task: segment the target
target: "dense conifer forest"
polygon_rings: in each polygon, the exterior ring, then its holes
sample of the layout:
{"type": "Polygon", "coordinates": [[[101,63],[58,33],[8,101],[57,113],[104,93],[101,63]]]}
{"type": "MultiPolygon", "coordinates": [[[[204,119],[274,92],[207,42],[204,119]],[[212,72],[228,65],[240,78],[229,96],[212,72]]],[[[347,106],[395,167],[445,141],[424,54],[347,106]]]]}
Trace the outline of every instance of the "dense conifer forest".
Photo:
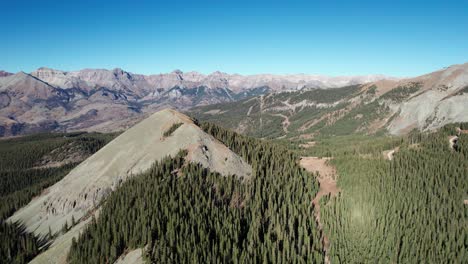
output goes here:
{"type": "Polygon", "coordinates": [[[253,168],[253,177],[243,183],[235,177],[223,177],[216,173],[209,172],[198,165],[184,163],[184,153],[155,164],[151,170],[128,181],[109,197],[105,203],[98,219],[94,221],[73,245],[69,257],[70,263],[111,263],[126,250],[145,246],[147,260],[156,263],[269,263],[273,262],[294,263],[322,263],[324,259],[322,247],[314,219],[311,201],[318,189],[315,179],[297,165],[297,156],[281,146],[242,136],[210,124],[202,124],[204,130],[217,138],[245,159],[253,168]]]}
{"type": "Polygon", "coordinates": [[[25,263],[39,253],[41,247],[45,245],[47,238],[38,238],[26,232],[20,224],[12,224],[4,221],[17,210],[28,203],[33,197],[39,194],[42,190],[58,181],[68,173],[78,163],[67,163],[57,167],[41,167],[39,163],[44,156],[49,155],[51,159],[58,160],[64,159],[63,154],[56,152],[50,155],[54,150],[64,147],[73,146],[84,154],[91,155],[113,138],[115,134],[79,133],[70,133],[66,134],[40,134],[17,138],[0,140],[0,263],[25,263]]]}
{"type": "Polygon", "coordinates": [[[414,132],[403,138],[373,138],[370,144],[357,136],[336,137],[328,139],[311,151],[315,155],[328,156],[333,153],[333,162],[338,172],[338,182],[341,192],[339,196],[330,200],[322,199],[321,214],[331,244],[329,252],[331,263],[468,263],[468,205],[464,204],[468,197],[468,134],[461,134],[453,149],[450,148],[449,137],[457,134],[454,124],[434,133],[424,133],[414,132]],[[392,160],[385,159],[381,152],[399,146],[392,160]]]}
{"type": "MultiPolygon", "coordinates": [[[[175,157],[168,157],[154,164],[150,170],[125,182],[105,200],[98,218],[93,220],[77,239],[73,240],[68,259],[70,263],[113,263],[119,256],[132,249],[143,248],[144,258],[149,263],[324,263],[325,254],[311,202],[319,188],[315,178],[297,165],[299,156],[332,157],[331,164],[336,167],[340,192],[337,197],[325,197],[320,200],[321,220],[325,235],[330,242],[327,253],[331,263],[468,263],[468,175],[468,134],[461,133],[457,128],[468,130],[468,124],[448,125],[437,132],[425,133],[414,131],[403,137],[369,135],[321,136],[314,147],[305,149],[298,146],[302,141],[293,142],[286,140],[273,142],[243,136],[209,123],[200,123],[202,129],[222,142],[253,167],[253,176],[249,179],[242,180],[234,176],[225,177],[185,160],[186,152],[182,151],[175,157]],[[388,160],[383,151],[395,150],[392,160],[388,160]],[[458,135],[458,139],[452,147],[448,139],[458,135]]],[[[92,154],[115,135],[88,134],[56,135],[33,136],[0,141],[0,194],[1,198],[0,257],[8,263],[25,263],[40,252],[48,238],[39,239],[26,232],[20,225],[7,223],[4,220],[45,188],[59,180],[77,164],[71,163],[56,167],[37,167],[37,162],[45,155],[74,141],[92,154]]]]}

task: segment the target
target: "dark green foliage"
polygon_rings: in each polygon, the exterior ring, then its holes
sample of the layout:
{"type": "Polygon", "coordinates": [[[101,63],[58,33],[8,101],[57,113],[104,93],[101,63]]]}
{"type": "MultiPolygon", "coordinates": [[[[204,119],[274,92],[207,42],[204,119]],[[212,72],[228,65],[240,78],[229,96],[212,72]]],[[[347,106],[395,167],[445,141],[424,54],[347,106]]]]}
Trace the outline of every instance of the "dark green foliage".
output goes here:
{"type": "Polygon", "coordinates": [[[349,112],[335,122],[330,125],[326,126],[319,130],[321,135],[350,135],[352,134],[366,131],[366,130],[372,122],[386,115],[389,111],[389,109],[377,101],[375,101],[368,103],[362,103],[354,108],[349,112]]]}
{"type": "Polygon", "coordinates": [[[166,130],[163,134],[164,137],[168,137],[172,135],[183,123],[179,123],[181,122],[177,123],[174,123],[170,128],[166,130]]]}
{"type": "Polygon", "coordinates": [[[31,198],[39,194],[45,188],[53,184],[65,176],[71,169],[77,165],[76,163],[71,163],[57,168],[35,169],[29,169],[10,171],[0,171],[1,192],[0,196],[2,200],[0,207],[0,215],[1,219],[5,219],[17,210],[29,202],[31,198]]]}
{"type": "Polygon", "coordinates": [[[39,239],[26,232],[22,226],[4,222],[7,218],[17,210],[28,203],[33,197],[40,194],[42,190],[64,177],[78,163],[69,163],[59,167],[41,168],[36,168],[41,158],[47,155],[56,160],[62,160],[67,156],[60,151],[51,152],[56,149],[66,151],[68,147],[73,147],[84,153],[93,154],[116,135],[112,134],[107,135],[94,133],[71,133],[65,134],[39,134],[17,138],[0,140],[0,260],[6,263],[26,263],[39,253],[39,248],[45,243],[44,239],[39,239]]]}
{"type": "MultiPolygon", "coordinates": [[[[332,103],[345,98],[352,95],[356,93],[361,89],[361,85],[351,85],[353,86],[348,86],[340,88],[326,89],[311,89],[294,93],[288,93],[285,95],[290,95],[284,99],[289,99],[291,104],[300,102],[304,100],[312,101],[318,103],[332,103]]],[[[281,94],[274,96],[283,96],[281,94]]]]}
{"type": "Polygon", "coordinates": [[[16,224],[8,224],[2,221],[0,223],[0,263],[26,263],[39,253],[39,248],[45,244],[45,240],[39,240],[32,235],[24,231],[24,227],[20,226],[16,224]]]}
{"type": "Polygon", "coordinates": [[[350,135],[354,133],[371,134],[384,132],[383,124],[378,123],[387,121],[390,116],[389,100],[400,102],[417,93],[421,87],[420,83],[413,82],[393,89],[379,97],[377,93],[377,87],[373,85],[369,87],[358,85],[329,89],[307,89],[295,91],[268,94],[234,103],[224,104],[218,104],[214,106],[205,106],[192,109],[191,114],[201,120],[215,123],[253,137],[261,138],[274,139],[281,137],[293,138],[305,134],[318,134],[327,136],[340,135],[350,135]],[[288,116],[289,124],[286,134],[282,124],[284,119],[277,115],[288,116]],[[209,112],[216,109],[217,113],[209,112]]]}
{"type": "Polygon", "coordinates": [[[372,85],[367,91],[368,94],[375,95],[377,90],[377,86],[376,85],[372,85]]]}
{"type": "MultiPolygon", "coordinates": [[[[245,128],[258,127],[260,123],[259,119],[260,115],[260,97],[255,98],[247,99],[236,102],[210,105],[192,109],[186,114],[188,114],[201,120],[221,125],[226,128],[232,129],[236,129],[240,123],[246,123],[245,128]]],[[[250,131],[243,131],[248,135],[250,131]]]]}
{"type": "MultiPolygon", "coordinates": [[[[380,157],[381,153],[386,150],[392,149],[403,144],[404,140],[400,137],[354,134],[355,135],[337,136],[321,136],[314,139],[318,142],[314,147],[305,149],[303,148],[298,148],[297,145],[292,145],[290,141],[288,143],[291,149],[295,147],[295,151],[301,154],[301,156],[334,157],[341,156],[352,156],[362,154],[371,154],[375,157],[380,157]]],[[[295,144],[300,144],[305,142],[298,142],[295,144]]]]}
{"type": "Polygon", "coordinates": [[[210,172],[198,165],[185,163],[183,152],[173,159],[168,158],[155,164],[150,171],[137,176],[126,182],[105,201],[99,219],[92,221],[88,228],[72,246],[69,256],[70,263],[111,263],[126,250],[147,246],[146,258],[155,263],[298,263],[323,263],[323,252],[314,218],[311,202],[318,189],[315,179],[298,166],[296,156],[281,146],[242,136],[213,125],[204,123],[202,127],[205,131],[217,138],[245,159],[253,168],[253,177],[243,182],[233,176],[223,177],[216,173],[210,172]]]}
{"type": "Polygon", "coordinates": [[[417,92],[421,88],[421,84],[419,83],[414,82],[405,86],[401,86],[393,89],[381,96],[382,99],[391,99],[389,100],[400,102],[406,99],[411,95],[417,92]]]}
{"type": "MultiPolygon", "coordinates": [[[[424,134],[413,132],[399,142],[400,147],[392,161],[383,159],[382,148],[392,149],[398,141],[377,141],[385,144],[372,148],[372,140],[352,149],[349,145],[354,145],[353,140],[341,147],[345,151],[333,150],[334,160],[339,176],[339,185],[342,190],[342,194],[321,207],[324,226],[332,244],[329,252],[332,263],[468,263],[468,208],[462,201],[468,198],[468,174],[467,137],[461,135],[457,152],[449,148],[447,132],[449,128],[436,133],[424,134]]],[[[338,143],[333,147],[340,148],[338,143]]]]}
{"type": "MultiPolygon", "coordinates": [[[[289,139],[304,134],[320,133],[322,135],[349,135],[355,133],[366,133],[375,121],[385,117],[389,114],[389,110],[380,100],[370,100],[376,95],[376,86],[372,86],[366,90],[362,90],[362,85],[356,85],[341,88],[327,89],[311,89],[299,91],[278,93],[265,95],[261,97],[249,99],[243,102],[195,108],[192,114],[202,120],[216,123],[229,128],[237,130],[247,135],[259,138],[275,139],[286,135],[289,139]],[[284,119],[277,114],[289,117],[289,123],[287,136],[282,125],[284,119]],[[213,109],[220,110],[220,114],[205,114],[213,109]],[[352,98],[360,100],[360,104],[355,105],[350,102],[352,98]],[[293,109],[290,105],[296,105],[293,109]],[[260,111],[261,106],[264,111],[260,111]]],[[[406,90],[401,88],[395,93],[400,95],[406,90]]]]}

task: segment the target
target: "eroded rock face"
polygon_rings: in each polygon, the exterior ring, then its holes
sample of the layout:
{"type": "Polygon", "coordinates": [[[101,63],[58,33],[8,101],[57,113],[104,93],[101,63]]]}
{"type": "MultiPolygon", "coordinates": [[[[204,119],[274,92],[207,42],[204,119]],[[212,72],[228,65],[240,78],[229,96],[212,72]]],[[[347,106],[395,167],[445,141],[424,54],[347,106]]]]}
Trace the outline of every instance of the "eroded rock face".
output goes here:
{"type": "Polygon", "coordinates": [[[415,128],[423,131],[436,129],[450,123],[459,122],[468,122],[468,63],[466,64],[452,66],[446,69],[398,83],[399,87],[405,83],[418,83],[421,87],[420,91],[406,100],[395,106],[396,117],[391,122],[388,126],[389,132],[393,134],[404,134],[415,128]]]}
{"type": "Polygon", "coordinates": [[[174,156],[182,149],[188,150],[188,160],[225,175],[235,175],[241,178],[250,178],[252,171],[251,166],[224,145],[203,131],[186,116],[172,110],[164,110],[154,114],[125,132],[79,165],[60,181],[48,189],[42,194],[12,216],[9,221],[20,221],[24,223],[28,230],[40,235],[48,234],[49,227],[54,233],[60,230],[66,222],[70,225],[72,217],[77,221],[93,211],[100,203],[106,197],[128,178],[134,175],[148,170],[156,160],[160,160],[167,156],[174,156]],[[164,138],[163,133],[175,123],[183,123],[169,136],[164,138]]]}
{"type": "MultiPolygon", "coordinates": [[[[384,78],[383,76],[332,77],[309,75],[256,75],[248,76],[234,75],[218,72],[206,75],[195,72],[184,73],[178,70],[167,74],[143,75],[130,73],[118,68],[112,70],[98,69],[86,69],[68,72],[43,67],[29,74],[22,72],[12,75],[6,74],[0,81],[0,117],[12,117],[25,127],[34,127],[38,121],[53,121],[59,124],[58,131],[71,131],[82,130],[106,132],[125,129],[148,116],[152,113],[167,107],[185,110],[195,106],[235,101],[244,98],[273,91],[292,89],[300,89],[304,87],[334,87],[359,82],[364,82],[384,78]],[[96,111],[96,116],[90,119],[75,118],[90,111],[96,111]]],[[[29,130],[16,130],[15,134],[26,134],[29,130]]],[[[5,125],[0,122],[0,127],[5,125]]]]}

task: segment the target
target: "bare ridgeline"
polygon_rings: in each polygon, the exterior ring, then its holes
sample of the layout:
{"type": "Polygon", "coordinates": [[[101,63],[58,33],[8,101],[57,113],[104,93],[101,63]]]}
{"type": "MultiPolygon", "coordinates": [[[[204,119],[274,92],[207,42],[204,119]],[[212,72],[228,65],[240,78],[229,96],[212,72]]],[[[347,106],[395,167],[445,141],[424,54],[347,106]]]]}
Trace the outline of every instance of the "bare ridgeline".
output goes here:
{"type": "Polygon", "coordinates": [[[220,142],[204,132],[188,117],[175,111],[167,109],[158,112],[136,125],[118,137],[79,165],[60,181],[48,189],[42,194],[12,216],[9,221],[18,221],[24,224],[27,230],[39,236],[45,236],[50,232],[54,234],[59,233],[63,226],[68,223],[83,221],[67,233],[59,237],[47,251],[34,260],[40,263],[60,259],[65,259],[68,252],[67,247],[71,246],[71,239],[83,229],[90,219],[91,215],[96,214],[102,200],[130,177],[149,169],[154,162],[169,156],[174,156],[181,150],[188,150],[187,159],[192,162],[201,164],[213,171],[225,175],[236,175],[242,179],[251,177],[252,169],[245,161],[220,142]],[[171,129],[176,124],[177,129],[171,129]],[[170,134],[164,133],[171,130],[170,134]]]}

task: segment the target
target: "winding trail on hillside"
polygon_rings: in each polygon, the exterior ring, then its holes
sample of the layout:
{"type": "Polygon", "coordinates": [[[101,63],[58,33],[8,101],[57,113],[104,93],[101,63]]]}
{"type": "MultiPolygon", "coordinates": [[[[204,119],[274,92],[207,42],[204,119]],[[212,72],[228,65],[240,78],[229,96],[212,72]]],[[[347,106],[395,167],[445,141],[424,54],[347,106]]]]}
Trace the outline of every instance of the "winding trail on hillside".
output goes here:
{"type": "Polygon", "coordinates": [[[250,106],[247,113],[247,116],[250,116],[250,114],[253,108],[253,106],[250,106]]]}
{"type": "Polygon", "coordinates": [[[323,226],[321,222],[320,205],[320,200],[323,196],[330,195],[330,197],[336,196],[340,191],[336,183],[336,169],[328,162],[332,159],[328,158],[308,157],[302,157],[300,161],[300,165],[304,168],[311,173],[318,173],[317,179],[319,182],[320,187],[318,192],[312,201],[312,203],[314,206],[314,215],[319,231],[321,235],[321,240],[323,247],[325,255],[325,263],[329,264],[330,262],[328,254],[330,243],[328,237],[323,230],[323,226]]]}
{"type": "Polygon", "coordinates": [[[284,121],[282,123],[283,130],[285,133],[289,133],[288,128],[290,124],[289,117],[283,114],[277,113],[278,114],[273,114],[274,116],[278,116],[284,118],[284,121]]]}

